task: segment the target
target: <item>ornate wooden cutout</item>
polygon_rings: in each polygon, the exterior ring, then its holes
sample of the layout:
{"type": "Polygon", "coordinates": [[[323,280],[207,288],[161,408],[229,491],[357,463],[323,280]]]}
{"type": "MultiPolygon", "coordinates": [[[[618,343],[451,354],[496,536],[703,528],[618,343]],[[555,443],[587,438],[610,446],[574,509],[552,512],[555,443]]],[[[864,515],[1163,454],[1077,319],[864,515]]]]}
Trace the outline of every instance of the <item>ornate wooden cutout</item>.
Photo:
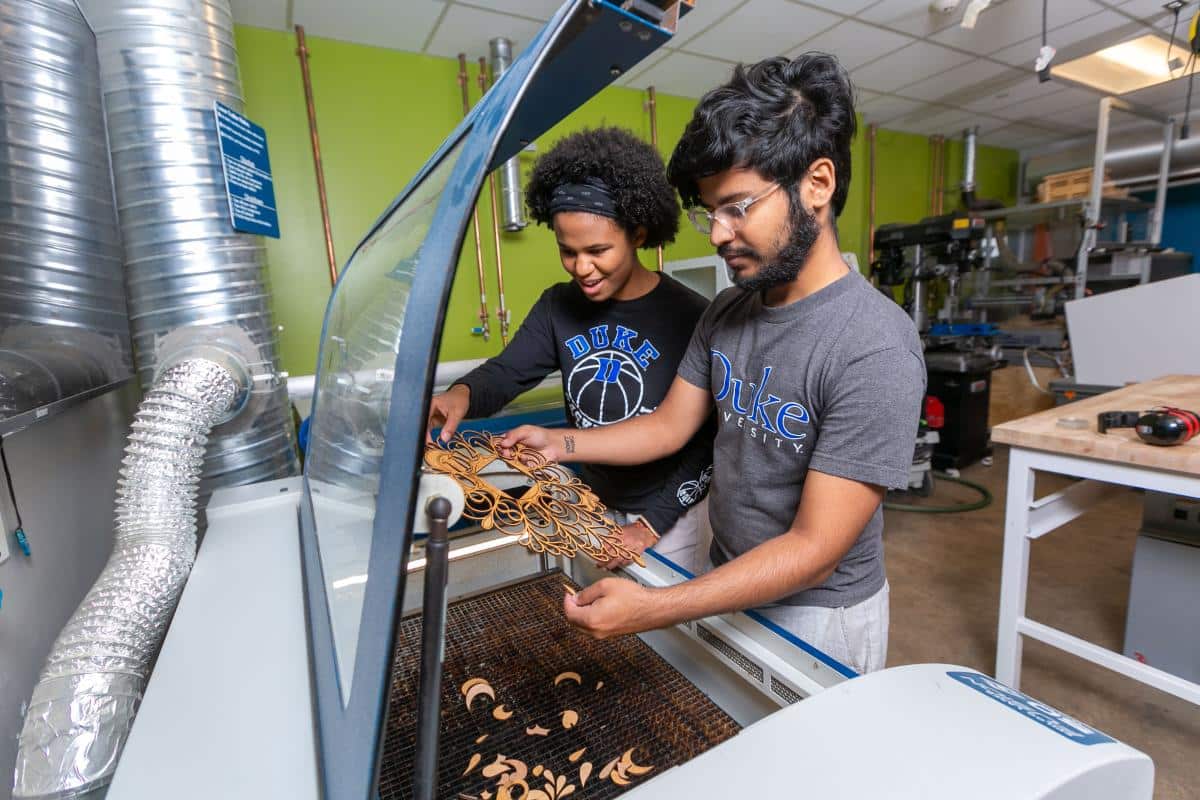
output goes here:
{"type": "Polygon", "coordinates": [[[510,457],[502,456],[499,447],[500,437],[478,432],[454,435],[450,441],[426,444],[425,462],[428,467],[453,478],[462,487],[465,497],[464,516],[479,522],[484,529],[492,529],[520,537],[519,542],[533,552],[574,558],[580,551],[600,564],[615,558],[628,559],[644,566],[643,556],[626,548],[621,540],[620,527],[605,515],[606,508],[589,488],[566,468],[548,461],[536,450],[518,444],[510,457]],[[520,497],[513,497],[490,483],[483,471],[497,460],[529,481],[531,487],[520,497]]]}

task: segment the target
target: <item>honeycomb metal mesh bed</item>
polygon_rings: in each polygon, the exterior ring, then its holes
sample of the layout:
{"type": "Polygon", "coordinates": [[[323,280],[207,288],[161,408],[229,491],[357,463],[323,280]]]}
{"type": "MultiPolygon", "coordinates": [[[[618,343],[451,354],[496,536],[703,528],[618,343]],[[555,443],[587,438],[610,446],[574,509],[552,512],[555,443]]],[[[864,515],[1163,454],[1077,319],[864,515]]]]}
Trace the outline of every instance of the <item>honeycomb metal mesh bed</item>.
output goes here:
{"type": "MultiPolygon", "coordinates": [[[[529,789],[547,791],[546,780],[531,773],[540,765],[556,776],[547,797],[611,798],[737,734],[740,726],[636,635],[597,642],[566,624],[561,608],[565,576],[554,572],[452,603],[448,609],[441,709],[438,798],[497,798],[501,776],[484,777],[482,771],[500,755],[527,764],[529,789]],[[632,748],[635,763],[654,767],[643,776],[628,775],[630,787],[599,777],[603,767],[632,748]],[[459,687],[471,678],[485,678],[495,690],[495,701],[480,695],[468,711],[459,687]],[[579,722],[568,730],[562,725],[563,711],[576,711],[579,722]],[[491,711],[501,704],[513,713],[510,719],[498,720],[491,711]],[[580,767],[591,762],[593,771],[586,784],[580,785],[580,767]],[[556,686],[554,678],[564,672],[578,672],[582,683],[566,678],[556,686]],[[550,730],[546,736],[526,734],[533,725],[550,730]],[[480,755],[477,765],[463,775],[475,754],[480,755]],[[568,756],[584,748],[584,753],[573,764],[568,756]],[[559,776],[576,789],[567,792],[559,776]]],[[[403,619],[393,666],[390,705],[380,765],[379,794],[381,800],[411,798],[419,669],[421,616],[403,619]]],[[[512,800],[521,800],[523,788],[510,789],[512,800]]]]}

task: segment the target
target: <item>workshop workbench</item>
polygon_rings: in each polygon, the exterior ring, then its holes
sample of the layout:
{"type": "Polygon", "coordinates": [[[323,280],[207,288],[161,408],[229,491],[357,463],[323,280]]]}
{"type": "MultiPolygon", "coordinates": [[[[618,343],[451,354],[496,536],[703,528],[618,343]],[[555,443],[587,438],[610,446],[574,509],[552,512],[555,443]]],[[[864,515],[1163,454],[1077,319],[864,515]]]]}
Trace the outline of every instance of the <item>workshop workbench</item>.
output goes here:
{"type": "Polygon", "coordinates": [[[1200,704],[1200,684],[1194,683],[1028,618],[1025,614],[1031,542],[1073,520],[1112,491],[1111,484],[1200,499],[1200,437],[1178,446],[1158,447],[1143,443],[1132,429],[1117,429],[1101,435],[1097,431],[1097,413],[1113,410],[1146,410],[1163,405],[1200,410],[1200,376],[1175,375],[1137,384],[999,425],[992,432],[992,442],[1010,445],[996,669],[996,679],[1014,688],[1019,688],[1023,636],[1035,639],[1196,704],[1200,704]],[[1080,479],[1067,489],[1035,499],[1035,471],[1052,472],[1080,479]],[[1073,429],[1057,424],[1066,417],[1087,420],[1087,429],[1073,429]]]}

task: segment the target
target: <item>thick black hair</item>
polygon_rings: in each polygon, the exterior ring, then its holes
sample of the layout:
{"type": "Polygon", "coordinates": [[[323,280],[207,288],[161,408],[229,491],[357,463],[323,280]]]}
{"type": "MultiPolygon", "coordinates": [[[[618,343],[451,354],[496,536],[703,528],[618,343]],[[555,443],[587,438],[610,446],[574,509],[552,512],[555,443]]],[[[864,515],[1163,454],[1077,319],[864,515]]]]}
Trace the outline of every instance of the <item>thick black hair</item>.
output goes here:
{"type": "Polygon", "coordinates": [[[643,248],[652,248],[674,241],[679,227],[680,207],[674,191],[667,180],[662,158],[654,148],[628,131],[616,126],[581,131],[565,137],[535,162],[526,191],[526,202],[533,220],[548,226],[552,223],[550,209],[553,191],[567,183],[581,183],[590,178],[606,185],[614,201],[618,222],[632,237],[640,226],[647,232],[643,248]]]}
{"type": "Polygon", "coordinates": [[[708,92],[701,99],[670,160],[667,175],[689,207],[700,202],[697,180],[736,167],[752,168],[768,178],[791,189],[815,160],[827,156],[835,166],[836,183],[832,199],[833,216],[840,214],[846,202],[851,176],[851,143],[856,131],[853,90],[847,73],[834,56],[813,52],[791,59],[776,56],[747,67],[739,64],[729,82],[708,92]]]}

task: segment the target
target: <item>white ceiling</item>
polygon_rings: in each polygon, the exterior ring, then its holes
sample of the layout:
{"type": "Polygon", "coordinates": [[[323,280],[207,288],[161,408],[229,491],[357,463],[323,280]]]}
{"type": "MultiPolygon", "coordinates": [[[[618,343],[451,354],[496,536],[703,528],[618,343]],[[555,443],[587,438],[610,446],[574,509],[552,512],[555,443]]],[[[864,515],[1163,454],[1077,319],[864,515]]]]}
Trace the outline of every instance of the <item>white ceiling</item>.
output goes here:
{"type": "MultiPolygon", "coordinates": [[[[868,122],[920,134],[954,134],[969,124],[979,124],[983,143],[1028,149],[1087,134],[1095,128],[1098,94],[1057,81],[1039,83],[1031,67],[1040,45],[1042,0],[994,0],[972,31],[960,27],[961,10],[946,16],[930,11],[930,0],[696,0],[696,9],[684,17],[672,42],[617,81],[622,85],[693,97],[725,80],[735,64],[777,54],[793,56],[810,49],[836,54],[850,71],[858,93],[858,107],[868,122]]],[[[487,53],[487,40],[500,35],[511,39],[519,51],[560,5],[560,0],[399,0],[232,0],[235,19],[242,24],[285,30],[298,22],[312,35],[453,58],[461,51],[474,58],[487,53]]],[[[1049,0],[1048,11],[1049,43],[1058,49],[1058,62],[1149,32],[1169,33],[1173,16],[1162,8],[1164,0],[1049,0]]],[[[1126,98],[1164,113],[1181,114],[1186,87],[1182,80],[1133,93],[1126,98]]],[[[1184,19],[1197,9],[1189,1],[1184,19]]]]}

